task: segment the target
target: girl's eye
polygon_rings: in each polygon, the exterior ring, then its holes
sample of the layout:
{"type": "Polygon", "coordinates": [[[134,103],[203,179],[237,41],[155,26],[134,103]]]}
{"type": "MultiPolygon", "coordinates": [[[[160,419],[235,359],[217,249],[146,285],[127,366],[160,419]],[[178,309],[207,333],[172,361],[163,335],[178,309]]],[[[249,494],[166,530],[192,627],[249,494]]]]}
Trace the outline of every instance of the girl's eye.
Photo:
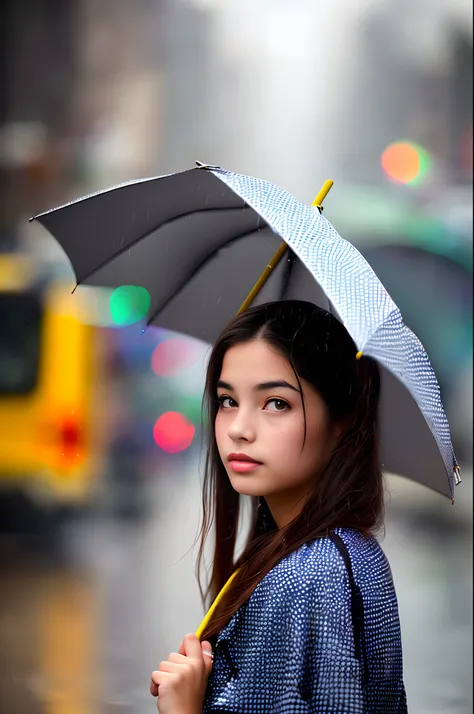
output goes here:
{"type": "Polygon", "coordinates": [[[225,408],[229,408],[236,407],[237,403],[231,398],[227,396],[220,396],[222,397],[218,397],[218,400],[220,407],[225,408]]]}
{"type": "Polygon", "coordinates": [[[266,403],[265,408],[270,411],[278,412],[285,411],[290,408],[289,404],[285,401],[281,399],[275,399],[270,400],[266,403]]]}

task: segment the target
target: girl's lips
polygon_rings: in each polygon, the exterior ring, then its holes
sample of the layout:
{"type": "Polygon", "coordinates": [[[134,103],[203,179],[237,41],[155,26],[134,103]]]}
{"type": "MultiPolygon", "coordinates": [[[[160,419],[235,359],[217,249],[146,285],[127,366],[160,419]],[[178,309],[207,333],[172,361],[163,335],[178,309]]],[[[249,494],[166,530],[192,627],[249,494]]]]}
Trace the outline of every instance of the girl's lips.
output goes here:
{"type": "Polygon", "coordinates": [[[253,471],[263,464],[253,461],[241,461],[233,459],[229,461],[231,469],[237,473],[247,473],[253,471]]]}

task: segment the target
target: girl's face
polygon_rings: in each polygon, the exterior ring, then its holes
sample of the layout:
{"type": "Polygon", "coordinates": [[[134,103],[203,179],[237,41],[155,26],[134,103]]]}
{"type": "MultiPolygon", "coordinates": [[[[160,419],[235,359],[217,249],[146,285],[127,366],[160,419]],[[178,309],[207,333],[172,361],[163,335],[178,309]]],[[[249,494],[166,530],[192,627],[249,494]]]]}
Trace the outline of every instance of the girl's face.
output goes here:
{"type": "Polygon", "coordinates": [[[220,404],[215,423],[215,435],[219,453],[233,488],[241,494],[264,497],[278,526],[282,527],[291,521],[301,510],[305,496],[318,474],[327,463],[340,435],[340,429],[330,422],[325,404],[313,386],[300,379],[305,404],[306,420],[306,439],[304,429],[304,415],[301,395],[297,380],[288,361],[261,338],[234,346],[226,352],[216,393],[220,404]]]}

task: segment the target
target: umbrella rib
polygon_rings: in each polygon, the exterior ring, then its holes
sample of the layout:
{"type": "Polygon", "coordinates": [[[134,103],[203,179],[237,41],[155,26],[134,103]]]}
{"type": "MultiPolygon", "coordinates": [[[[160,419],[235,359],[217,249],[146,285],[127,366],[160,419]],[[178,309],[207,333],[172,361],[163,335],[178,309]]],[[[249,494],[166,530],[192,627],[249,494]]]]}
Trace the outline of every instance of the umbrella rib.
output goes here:
{"type": "MultiPolygon", "coordinates": [[[[90,272],[78,280],[72,292],[73,294],[78,286],[82,284],[96,273],[144,239],[148,238],[151,234],[167,225],[168,225],[189,215],[192,215],[196,213],[220,211],[241,211],[247,209],[254,211],[254,209],[248,204],[245,201],[243,207],[228,208],[211,208],[197,209],[196,211],[186,212],[165,221],[159,225],[142,234],[137,238],[126,246],[122,248],[97,266],[90,272]]],[[[258,218],[263,221],[259,215],[258,218]]],[[[265,221],[263,225],[267,225],[265,221]]]]}
{"type": "MultiPolygon", "coordinates": [[[[148,320],[146,327],[150,326],[159,313],[163,311],[167,306],[179,293],[185,286],[190,278],[191,277],[197,275],[217,253],[223,246],[221,244],[203,259],[199,265],[193,271],[192,275],[185,278],[177,289],[173,293],[148,320]]],[[[228,240],[224,245],[229,245],[236,241],[246,237],[254,233],[256,229],[253,229],[242,233],[228,240]]],[[[264,223],[267,228],[269,224],[264,223]]]]}

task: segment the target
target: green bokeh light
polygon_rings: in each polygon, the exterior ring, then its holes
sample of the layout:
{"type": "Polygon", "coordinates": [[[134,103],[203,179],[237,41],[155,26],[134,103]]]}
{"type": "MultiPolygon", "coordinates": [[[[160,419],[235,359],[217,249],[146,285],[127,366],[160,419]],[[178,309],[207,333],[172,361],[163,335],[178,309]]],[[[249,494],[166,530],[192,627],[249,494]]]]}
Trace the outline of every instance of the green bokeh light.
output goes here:
{"type": "Polygon", "coordinates": [[[194,424],[198,424],[202,423],[202,395],[183,395],[177,402],[176,408],[194,424]]]}
{"type": "Polygon", "coordinates": [[[432,165],[432,159],[428,151],[416,142],[403,140],[392,143],[383,152],[381,158],[381,165],[386,175],[393,181],[407,185],[414,186],[418,185],[423,182],[430,170],[432,165]]]}
{"type": "Polygon", "coordinates": [[[141,286],[125,285],[116,289],[110,297],[110,312],[114,324],[118,326],[124,326],[131,325],[141,320],[146,316],[150,306],[151,299],[147,290],[141,286]]]}
{"type": "Polygon", "coordinates": [[[418,157],[419,164],[418,169],[418,173],[414,179],[408,182],[409,185],[418,185],[422,182],[429,172],[432,166],[432,160],[430,155],[423,147],[418,144],[411,142],[411,146],[416,150],[418,157]]]}

